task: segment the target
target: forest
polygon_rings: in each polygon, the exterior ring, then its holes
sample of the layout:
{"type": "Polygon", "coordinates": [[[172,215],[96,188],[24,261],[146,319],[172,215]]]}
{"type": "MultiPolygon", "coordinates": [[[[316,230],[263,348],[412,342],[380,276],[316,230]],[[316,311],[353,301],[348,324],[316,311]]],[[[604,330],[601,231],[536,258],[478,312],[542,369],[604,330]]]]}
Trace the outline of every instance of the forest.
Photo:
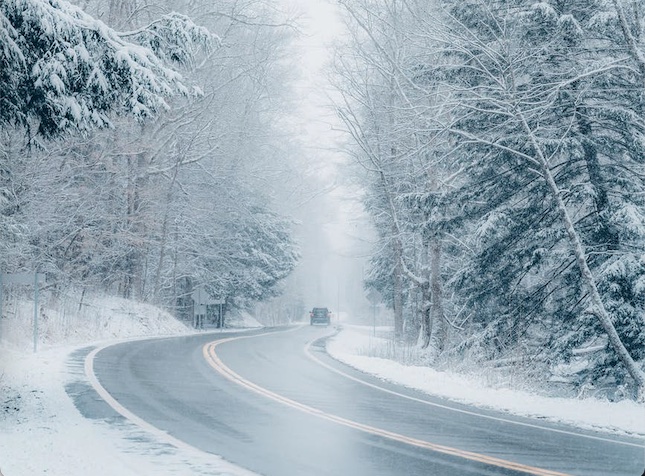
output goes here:
{"type": "MultiPolygon", "coordinates": [[[[421,348],[424,364],[442,369],[462,365],[519,369],[535,381],[562,385],[578,394],[643,400],[645,391],[645,5],[627,0],[336,0],[347,34],[339,37],[329,69],[333,107],[346,134],[341,148],[351,163],[344,172],[361,191],[359,195],[376,234],[365,279],[365,293],[380,296],[393,315],[393,344],[421,348]]],[[[294,106],[292,39],[299,34],[297,25],[276,2],[249,0],[76,0],[0,0],[0,272],[44,272],[53,297],[75,290],[107,293],[159,305],[181,317],[190,310],[188,298],[198,285],[230,309],[242,309],[279,295],[301,256],[293,230],[296,223],[284,206],[303,185],[300,154],[286,117],[294,106]]]]}
{"type": "Polygon", "coordinates": [[[394,313],[395,340],[425,348],[425,364],[445,368],[465,361],[489,367],[520,368],[536,381],[564,385],[581,394],[615,398],[643,398],[645,345],[645,263],[644,126],[645,89],[644,4],[620,0],[526,0],[504,1],[340,0],[340,7],[351,35],[335,56],[337,110],[351,139],[346,146],[366,191],[365,204],[379,236],[371,256],[366,288],[380,292],[394,313]]]}
{"type": "Polygon", "coordinates": [[[287,102],[286,47],[294,29],[289,20],[267,3],[251,1],[127,1],[1,0],[0,5],[0,270],[8,273],[36,271],[47,275],[48,289],[55,299],[75,290],[105,293],[160,305],[179,316],[190,313],[190,296],[195,286],[204,286],[213,298],[224,302],[227,309],[241,308],[280,293],[280,281],[296,266],[299,254],[292,232],[293,220],[278,209],[276,173],[288,181],[293,172],[288,158],[293,152],[283,145],[280,115],[287,102]]]}

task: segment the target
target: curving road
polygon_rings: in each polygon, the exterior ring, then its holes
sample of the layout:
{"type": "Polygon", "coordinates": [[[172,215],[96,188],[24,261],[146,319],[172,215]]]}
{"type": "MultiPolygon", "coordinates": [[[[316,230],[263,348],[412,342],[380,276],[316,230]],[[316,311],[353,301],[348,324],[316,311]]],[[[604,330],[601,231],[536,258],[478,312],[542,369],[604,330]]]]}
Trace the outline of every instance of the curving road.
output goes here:
{"type": "Polygon", "coordinates": [[[266,476],[339,475],[448,475],[619,475],[640,476],[645,468],[644,440],[593,433],[455,404],[380,381],[334,361],[324,351],[324,338],[331,330],[307,326],[245,335],[217,334],[124,343],[102,349],[93,358],[93,371],[101,385],[128,411],[179,440],[266,476]]]}

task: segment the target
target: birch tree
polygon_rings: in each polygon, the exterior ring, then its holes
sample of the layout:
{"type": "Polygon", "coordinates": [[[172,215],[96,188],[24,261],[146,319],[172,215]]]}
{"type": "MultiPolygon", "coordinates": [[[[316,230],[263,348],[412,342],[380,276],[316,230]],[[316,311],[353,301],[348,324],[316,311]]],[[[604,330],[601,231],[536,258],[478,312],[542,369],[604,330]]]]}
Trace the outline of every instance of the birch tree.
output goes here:
{"type": "Polygon", "coordinates": [[[429,360],[434,362],[446,343],[446,316],[442,299],[441,233],[430,218],[433,206],[424,207],[440,192],[441,178],[447,172],[433,157],[442,146],[435,142],[438,135],[427,130],[424,117],[434,100],[435,91],[418,86],[423,82],[423,64],[418,61],[418,48],[412,38],[413,13],[404,2],[343,2],[354,37],[352,62],[344,54],[339,63],[346,82],[341,86],[346,99],[339,113],[360,150],[355,156],[373,175],[372,193],[377,194],[372,203],[380,204],[380,208],[370,208],[379,218],[382,241],[379,262],[390,265],[390,271],[375,269],[374,276],[391,274],[394,285],[392,289],[396,336],[400,337],[404,323],[402,315],[404,289],[410,286],[417,288],[421,296],[418,312],[420,328],[419,340],[421,347],[430,349],[429,360]]]}
{"type": "MultiPolygon", "coordinates": [[[[366,13],[354,17],[378,54],[363,54],[371,74],[363,76],[364,89],[374,95],[375,77],[395,78],[397,101],[390,130],[406,127],[410,137],[416,137],[429,164],[448,173],[423,177],[423,168],[417,170],[418,184],[438,178],[444,189],[428,186],[409,190],[388,188],[399,213],[408,210],[403,221],[410,235],[423,244],[423,234],[440,233],[454,245],[448,260],[452,278],[444,287],[452,293],[455,304],[473,319],[473,338],[489,349],[489,356],[515,352],[521,343],[530,345],[531,359],[542,355],[544,362],[567,361],[578,350],[608,344],[578,377],[578,384],[599,378],[616,387],[631,379],[637,392],[643,393],[642,350],[643,304],[641,291],[644,218],[642,196],[642,72],[640,6],[628,10],[619,2],[452,1],[435,4],[410,0],[401,3],[408,21],[397,25],[397,47],[405,44],[405,62],[393,55],[378,28],[393,28],[391,6],[375,2],[347,2],[348,9],[366,13]],[[415,110],[415,120],[408,123],[401,110],[415,110]]],[[[374,117],[353,113],[350,128],[354,136],[362,136],[374,117]]],[[[373,97],[367,94],[354,97],[368,111],[373,97]]],[[[362,157],[385,158],[361,144],[362,157]]],[[[390,232],[384,222],[379,226],[384,234],[390,232]]],[[[442,254],[430,253],[431,258],[430,263],[442,254]]]]}
{"type": "MultiPolygon", "coordinates": [[[[605,191],[611,183],[603,178],[599,155],[605,151],[607,163],[613,166],[625,160],[616,152],[624,147],[608,130],[616,125],[606,121],[605,113],[616,110],[617,101],[596,102],[603,94],[599,85],[623,83],[631,75],[620,53],[615,58],[604,53],[603,48],[568,59],[573,47],[583,42],[584,29],[599,12],[596,5],[577,8],[575,2],[559,9],[543,3],[522,5],[520,1],[514,8],[504,9],[501,2],[473,2],[451,6],[446,17],[451,29],[443,32],[445,38],[439,39],[453,59],[446,69],[446,87],[452,87],[453,121],[441,125],[468,151],[464,155],[472,170],[488,170],[497,185],[502,177],[506,180],[496,207],[488,212],[489,228],[499,234],[501,224],[511,217],[508,205],[522,198],[533,205],[522,212],[533,228],[552,243],[538,252],[533,246],[533,264],[540,262],[542,272],[556,263],[539,257],[546,251],[569,251],[571,258],[566,260],[573,265],[581,287],[577,287],[574,280],[570,288],[576,300],[568,306],[583,305],[582,313],[593,317],[608,339],[609,346],[642,392],[644,382],[643,373],[617,331],[618,315],[611,316],[599,288],[604,267],[632,253],[619,244],[629,229],[642,229],[640,224],[619,223],[615,216],[631,209],[639,221],[641,204],[624,194],[626,183],[613,190],[616,203],[610,205],[605,191]],[[596,147],[597,139],[590,134],[587,121],[596,123],[596,118],[612,148],[596,147]],[[523,188],[509,189],[509,177],[522,177],[523,188]],[[567,108],[561,101],[575,93],[575,106],[567,108]],[[599,111],[597,115],[584,113],[586,101],[599,111]],[[591,220],[600,223],[595,233],[585,225],[591,220]],[[595,193],[586,195],[585,184],[595,193]],[[585,168],[579,169],[581,157],[585,168]]],[[[555,266],[547,273],[551,281],[568,268],[555,266]]],[[[503,236],[517,240],[517,235],[504,225],[503,236]]],[[[518,277],[519,270],[509,275],[518,277]]]]}

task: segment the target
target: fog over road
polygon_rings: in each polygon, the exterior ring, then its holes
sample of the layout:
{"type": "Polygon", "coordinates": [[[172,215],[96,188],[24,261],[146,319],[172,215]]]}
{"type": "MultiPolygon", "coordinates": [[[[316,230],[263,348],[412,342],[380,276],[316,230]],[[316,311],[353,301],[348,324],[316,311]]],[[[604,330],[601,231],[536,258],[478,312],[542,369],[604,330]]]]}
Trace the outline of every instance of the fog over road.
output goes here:
{"type": "Polygon", "coordinates": [[[642,440],[610,436],[451,403],[377,380],[332,360],[324,351],[324,337],[333,330],[306,326],[244,335],[212,334],[124,343],[108,347],[95,354],[94,371],[102,386],[126,409],[154,426],[199,449],[219,455],[236,464],[266,476],[336,475],[506,475],[525,474],[548,475],[640,475],[644,469],[642,440]]]}

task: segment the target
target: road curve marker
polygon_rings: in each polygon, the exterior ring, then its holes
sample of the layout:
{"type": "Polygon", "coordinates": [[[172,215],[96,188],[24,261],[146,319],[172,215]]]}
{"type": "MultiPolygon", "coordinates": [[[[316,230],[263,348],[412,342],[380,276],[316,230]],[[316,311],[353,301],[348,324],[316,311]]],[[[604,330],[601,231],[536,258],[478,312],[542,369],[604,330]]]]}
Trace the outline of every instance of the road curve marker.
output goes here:
{"type": "Polygon", "coordinates": [[[517,471],[536,476],[570,476],[565,473],[534,467],[494,457],[447,446],[428,442],[357,422],[335,415],[320,410],[298,402],[266,389],[244,378],[225,365],[216,353],[216,347],[222,344],[243,338],[249,338],[254,336],[245,336],[223,339],[205,344],[202,349],[204,358],[212,368],[229,380],[256,393],[272,400],[314,416],[351,428],[373,435],[383,437],[395,441],[468,460],[503,468],[517,471]]]}

